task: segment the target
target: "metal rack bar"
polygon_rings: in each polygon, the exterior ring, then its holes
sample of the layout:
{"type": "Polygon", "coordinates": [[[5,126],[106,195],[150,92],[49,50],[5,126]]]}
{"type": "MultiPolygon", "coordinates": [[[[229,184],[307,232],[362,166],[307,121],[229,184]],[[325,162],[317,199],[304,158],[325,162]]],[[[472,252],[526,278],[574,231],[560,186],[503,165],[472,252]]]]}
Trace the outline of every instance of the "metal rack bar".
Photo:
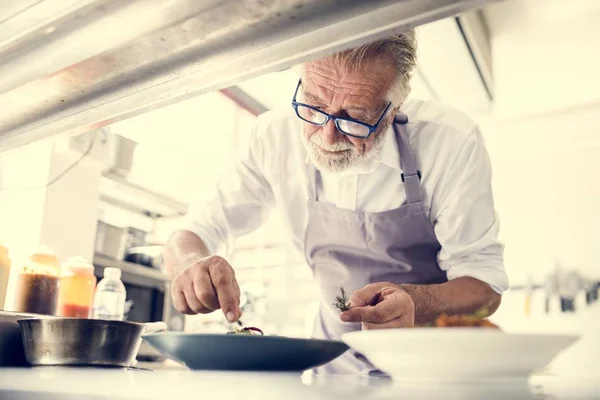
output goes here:
{"type": "Polygon", "coordinates": [[[397,32],[485,5],[496,0],[282,0],[263,1],[249,0],[175,0],[165,1],[143,0],[95,0],[75,1],[48,0],[38,2],[19,13],[0,18],[0,99],[0,151],[53,135],[81,133],[200,94],[222,89],[259,75],[284,69],[298,63],[350,48],[397,32]]]}

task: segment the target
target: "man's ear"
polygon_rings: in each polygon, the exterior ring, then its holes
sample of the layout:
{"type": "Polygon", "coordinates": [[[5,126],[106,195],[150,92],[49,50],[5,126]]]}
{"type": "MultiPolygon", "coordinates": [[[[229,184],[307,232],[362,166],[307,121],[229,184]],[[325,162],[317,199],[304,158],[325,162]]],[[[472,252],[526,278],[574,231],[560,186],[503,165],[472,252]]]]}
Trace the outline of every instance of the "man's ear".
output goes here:
{"type": "Polygon", "coordinates": [[[398,113],[400,108],[400,106],[395,106],[391,111],[389,117],[388,115],[389,121],[389,123],[392,123],[395,117],[398,113]]]}

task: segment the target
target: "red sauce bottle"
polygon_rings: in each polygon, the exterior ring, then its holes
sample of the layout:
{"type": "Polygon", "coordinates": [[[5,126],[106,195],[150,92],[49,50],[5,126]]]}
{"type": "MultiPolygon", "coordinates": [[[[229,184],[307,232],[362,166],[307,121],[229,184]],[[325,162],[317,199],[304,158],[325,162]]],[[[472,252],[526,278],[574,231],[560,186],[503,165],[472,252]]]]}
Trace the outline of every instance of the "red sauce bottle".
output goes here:
{"type": "Polygon", "coordinates": [[[83,258],[79,257],[75,257],[70,259],[64,263],[60,280],[60,287],[58,303],[58,315],[63,317],[84,318],[90,318],[92,310],[96,281],[93,265],[83,258]]]}

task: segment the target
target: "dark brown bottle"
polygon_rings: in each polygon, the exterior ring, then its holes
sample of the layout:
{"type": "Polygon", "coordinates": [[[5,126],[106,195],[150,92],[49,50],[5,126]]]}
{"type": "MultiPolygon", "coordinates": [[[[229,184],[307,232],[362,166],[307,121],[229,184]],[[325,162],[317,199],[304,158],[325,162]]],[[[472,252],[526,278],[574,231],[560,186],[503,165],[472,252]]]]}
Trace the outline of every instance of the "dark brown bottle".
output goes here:
{"type": "Polygon", "coordinates": [[[40,314],[47,315],[55,315],[56,311],[59,289],[59,280],[60,268],[58,259],[54,254],[52,250],[47,248],[42,248],[30,256],[26,265],[22,267],[18,275],[16,285],[14,310],[19,312],[40,314]]]}

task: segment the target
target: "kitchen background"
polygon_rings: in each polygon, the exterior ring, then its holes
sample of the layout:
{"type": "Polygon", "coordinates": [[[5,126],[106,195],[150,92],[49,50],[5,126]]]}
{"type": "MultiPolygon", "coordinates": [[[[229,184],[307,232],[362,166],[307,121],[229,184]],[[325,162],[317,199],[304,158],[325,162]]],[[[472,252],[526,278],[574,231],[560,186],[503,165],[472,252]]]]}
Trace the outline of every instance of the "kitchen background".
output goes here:
{"type": "MultiPolygon", "coordinates": [[[[599,326],[597,295],[600,278],[600,192],[597,176],[600,170],[598,127],[600,123],[600,59],[594,50],[600,42],[600,2],[592,0],[509,0],[488,6],[481,12],[438,21],[418,28],[420,59],[411,97],[445,102],[466,112],[480,122],[493,165],[495,198],[501,222],[501,238],[506,245],[505,263],[513,288],[504,295],[502,306],[492,319],[508,331],[585,331],[599,326]]],[[[94,261],[98,277],[106,266],[121,267],[130,303],[129,319],[144,321],[165,319],[172,329],[219,331],[228,329],[220,313],[185,318],[170,307],[168,281],[160,264],[160,246],[180,222],[189,201],[209,199],[221,171],[228,166],[237,147],[245,140],[258,112],[288,106],[298,77],[290,69],[249,80],[233,88],[202,95],[78,136],[40,141],[0,154],[0,240],[9,249],[13,264],[5,308],[12,307],[15,274],[25,258],[40,242],[52,247],[62,259],[78,255],[94,261]]],[[[317,293],[308,268],[288,252],[277,214],[273,214],[266,226],[237,241],[236,252],[229,257],[244,291],[245,323],[259,326],[268,333],[307,337],[315,314],[317,293]]]]}

